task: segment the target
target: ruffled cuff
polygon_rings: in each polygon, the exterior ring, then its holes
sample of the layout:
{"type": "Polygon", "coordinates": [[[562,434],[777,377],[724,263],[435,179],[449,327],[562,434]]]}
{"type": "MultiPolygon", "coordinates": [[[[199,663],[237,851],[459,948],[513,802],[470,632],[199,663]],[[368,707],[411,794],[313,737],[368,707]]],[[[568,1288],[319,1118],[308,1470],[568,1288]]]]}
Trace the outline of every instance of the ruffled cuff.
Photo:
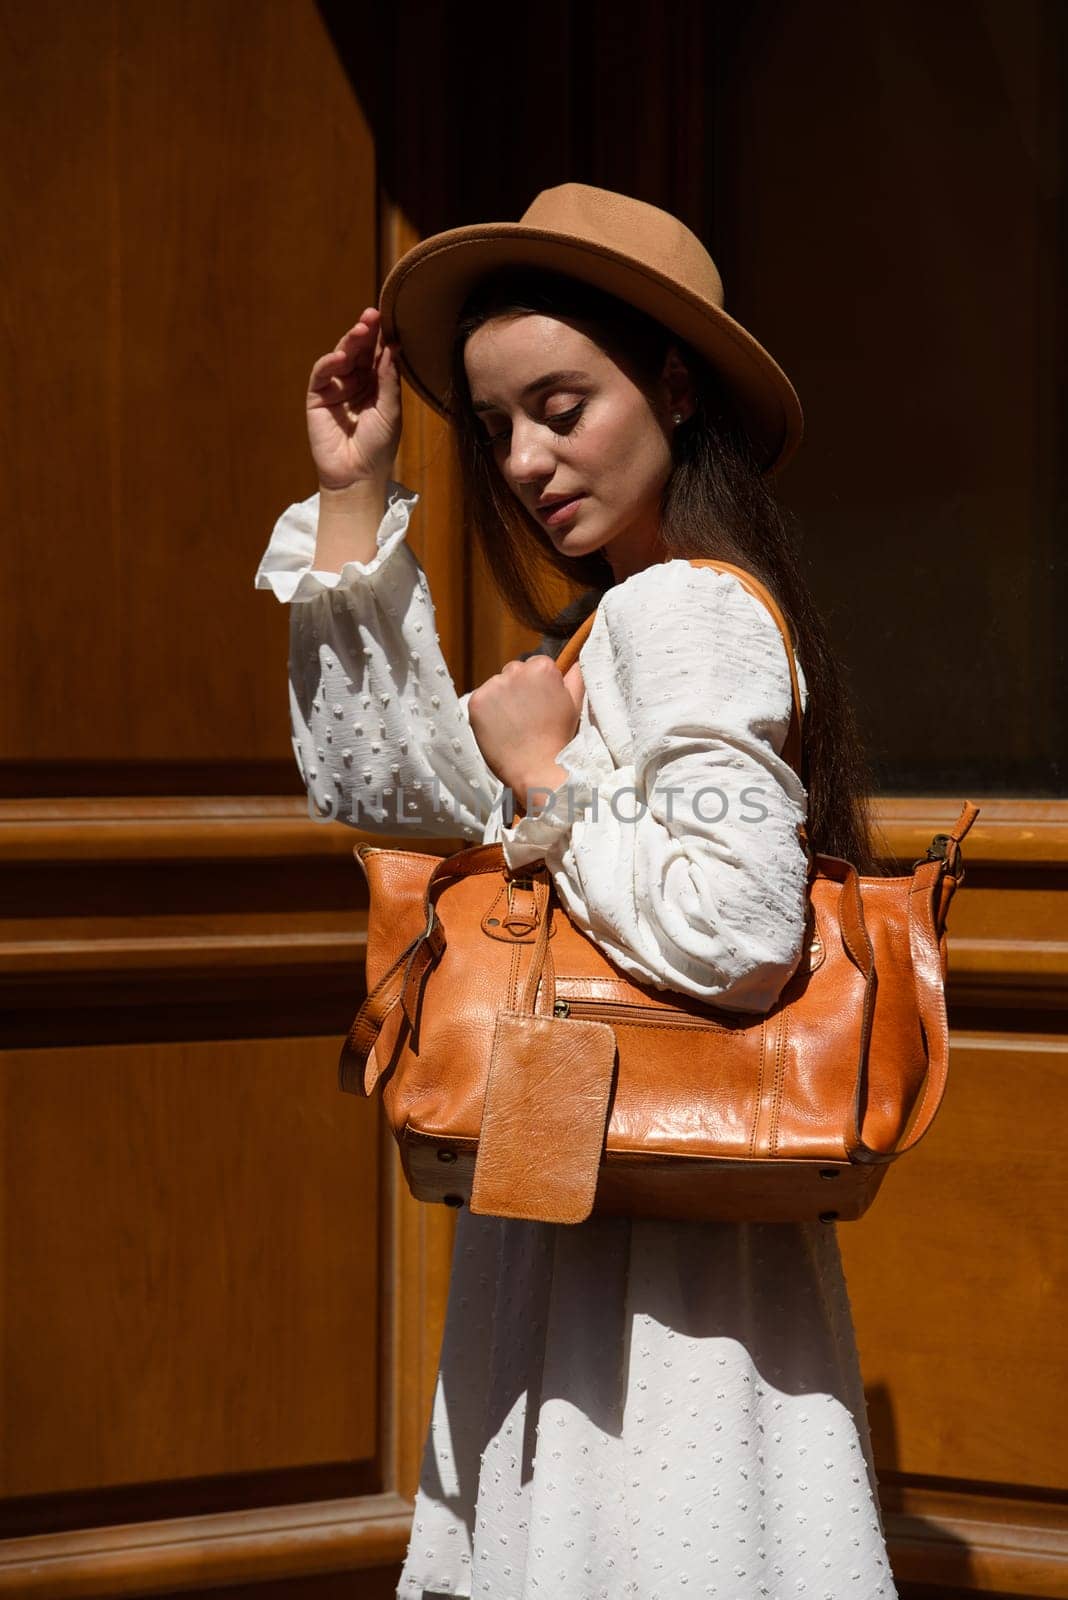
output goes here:
{"type": "Polygon", "coordinates": [[[549,860],[566,841],[576,820],[586,816],[595,799],[597,779],[577,766],[579,734],[557,754],[556,762],[568,772],[568,780],[539,804],[539,791],[534,791],[532,799],[533,809],[509,827],[501,826],[500,837],[504,858],[510,868],[515,870],[544,857],[549,860]]]}
{"type": "Polygon", "coordinates": [[[411,512],[419,499],[418,493],[390,479],[387,486],[386,508],[376,533],[377,552],[369,562],[348,561],[338,573],[312,567],[317,536],[319,497],[317,492],[304,501],[291,505],[278,520],[255,575],[255,588],[270,589],[281,603],[303,603],[328,590],[346,589],[374,578],[406,538],[411,512]]]}

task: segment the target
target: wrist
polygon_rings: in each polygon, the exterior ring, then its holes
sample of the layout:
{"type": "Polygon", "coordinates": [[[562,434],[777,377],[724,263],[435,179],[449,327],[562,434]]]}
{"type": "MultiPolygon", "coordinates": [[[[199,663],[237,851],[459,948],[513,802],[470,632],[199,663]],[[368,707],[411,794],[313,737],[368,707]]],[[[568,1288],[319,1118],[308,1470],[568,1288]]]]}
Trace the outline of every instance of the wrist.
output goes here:
{"type": "Polygon", "coordinates": [[[540,765],[537,770],[529,775],[523,774],[509,786],[517,807],[525,812],[531,810],[540,811],[549,803],[554,793],[567,786],[570,780],[570,772],[558,763],[540,765]]]}
{"type": "Polygon", "coordinates": [[[385,473],[372,478],[360,479],[344,487],[338,487],[325,484],[320,481],[318,491],[321,508],[342,513],[365,510],[371,506],[384,511],[389,475],[385,473]]]}

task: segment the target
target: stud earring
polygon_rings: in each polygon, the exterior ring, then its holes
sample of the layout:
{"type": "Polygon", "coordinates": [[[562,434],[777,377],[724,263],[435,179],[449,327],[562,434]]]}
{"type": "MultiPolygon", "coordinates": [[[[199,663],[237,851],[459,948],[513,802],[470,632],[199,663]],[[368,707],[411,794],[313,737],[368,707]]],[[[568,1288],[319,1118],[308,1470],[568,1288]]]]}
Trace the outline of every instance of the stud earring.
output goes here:
{"type": "Polygon", "coordinates": [[[673,421],[675,425],[679,424],[683,421],[683,417],[681,413],[677,412],[673,414],[673,421]]]}

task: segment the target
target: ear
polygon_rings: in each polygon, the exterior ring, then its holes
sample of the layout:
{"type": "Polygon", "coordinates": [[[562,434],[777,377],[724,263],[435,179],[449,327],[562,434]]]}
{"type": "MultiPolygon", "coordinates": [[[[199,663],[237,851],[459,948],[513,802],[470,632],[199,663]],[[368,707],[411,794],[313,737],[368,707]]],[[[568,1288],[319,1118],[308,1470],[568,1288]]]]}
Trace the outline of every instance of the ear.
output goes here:
{"type": "Polygon", "coordinates": [[[691,416],[696,404],[695,387],[688,368],[677,346],[672,342],[667,351],[660,378],[664,400],[669,413],[681,412],[685,421],[691,416]]]}

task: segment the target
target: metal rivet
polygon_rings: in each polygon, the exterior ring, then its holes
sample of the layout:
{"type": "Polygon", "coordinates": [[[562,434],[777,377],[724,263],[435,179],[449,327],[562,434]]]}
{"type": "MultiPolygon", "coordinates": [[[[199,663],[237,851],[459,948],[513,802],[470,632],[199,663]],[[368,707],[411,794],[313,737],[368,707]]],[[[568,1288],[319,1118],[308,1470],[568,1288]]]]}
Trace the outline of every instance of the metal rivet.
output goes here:
{"type": "Polygon", "coordinates": [[[820,1178],[827,1179],[837,1178],[840,1174],[840,1170],[836,1168],[834,1169],[819,1169],[819,1174],[820,1178]]]}
{"type": "Polygon", "coordinates": [[[461,1208],[464,1204],[464,1200],[462,1196],[453,1194],[448,1194],[443,1197],[445,1205],[455,1208],[461,1208]]]}
{"type": "Polygon", "coordinates": [[[819,1221],[826,1223],[832,1222],[838,1218],[839,1214],[837,1211],[827,1211],[819,1213],[819,1221]]]}
{"type": "Polygon", "coordinates": [[[451,1164],[457,1161],[457,1156],[456,1152],[446,1148],[440,1148],[437,1152],[437,1158],[439,1162],[446,1164],[451,1164]]]}

